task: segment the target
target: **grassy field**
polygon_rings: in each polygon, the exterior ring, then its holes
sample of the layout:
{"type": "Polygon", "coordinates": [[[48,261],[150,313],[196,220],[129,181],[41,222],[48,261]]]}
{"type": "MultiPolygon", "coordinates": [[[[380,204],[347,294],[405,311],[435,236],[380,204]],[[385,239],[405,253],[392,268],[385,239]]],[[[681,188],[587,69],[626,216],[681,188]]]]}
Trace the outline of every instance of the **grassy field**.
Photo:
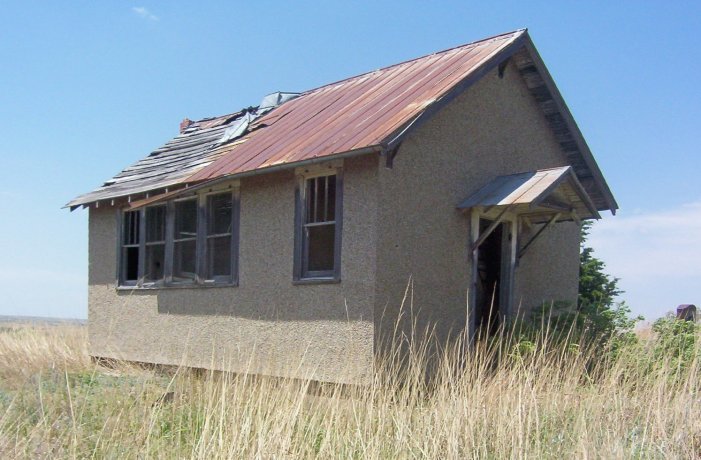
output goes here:
{"type": "Polygon", "coordinates": [[[0,331],[0,457],[101,458],[105,457],[208,458],[699,458],[701,454],[701,391],[698,339],[682,363],[674,353],[656,357],[652,338],[633,352],[604,361],[602,348],[587,352],[572,346],[557,346],[544,339],[526,347],[504,341],[491,346],[479,345],[465,356],[454,349],[444,351],[435,379],[427,383],[423,373],[426,350],[413,350],[410,362],[399,374],[394,363],[381,367],[372,386],[361,388],[315,385],[311,382],[181,370],[159,371],[122,364],[110,369],[95,364],[88,358],[86,328],[80,325],[16,326],[3,325],[0,331]]]}

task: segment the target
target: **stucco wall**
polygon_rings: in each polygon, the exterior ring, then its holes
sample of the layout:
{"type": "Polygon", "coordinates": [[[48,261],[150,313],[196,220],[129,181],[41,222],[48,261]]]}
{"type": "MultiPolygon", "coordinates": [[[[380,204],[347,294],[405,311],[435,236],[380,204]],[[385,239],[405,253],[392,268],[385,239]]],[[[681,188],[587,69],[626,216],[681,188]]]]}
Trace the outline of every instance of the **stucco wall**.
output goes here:
{"type": "Polygon", "coordinates": [[[344,216],[342,246],[342,280],[339,284],[292,285],[295,178],[293,172],[263,175],[241,180],[239,286],[141,291],[117,291],[115,285],[117,232],[114,209],[93,209],[90,213],[89,328],[91,353],[96,356],[151,362],[299,377],[309,376],[324,381],[363,382],[370,376],[373,352],[373,317],[375,273],[377,157],[363,157],[344,161],[344,216]]]}
{"type": "MultiPolygon", "coordinates": [[[[498,175],[566,165],[566,161],[544,118],[514,67],[509,65],[503,79],[493,71],[448,105],[403,142],[391,169],[381,168],[379,172],[381,200],[378,219],[378,233],[376,334],[389,334],[409,280],[413,282],[413,310],[417,312],[419,328],[434,327],[439,338],[445,338],[449,332],[462,330],[466,324],[467,294],[470,280],[471,260],[468,253],[469,217],[455,208],[459,203],[498,175]]],[[[552,231],[533,247],[517,269],[514,298],[524,306],[530,306],[545,299],[575,300],[577,290],[577,234],[575,225],[560,224],[552,231]]]]}
{"type": "Polygon", "coordinates": [[[575,302],[578,294],[579,262],[579,245],[580,235],[579,226],[573,222],[563,222],[546,229],[527,251],[520,261],[516,271],[514,306],[515,311],[526,313],[546,303],[557,301],[575,302]]]}

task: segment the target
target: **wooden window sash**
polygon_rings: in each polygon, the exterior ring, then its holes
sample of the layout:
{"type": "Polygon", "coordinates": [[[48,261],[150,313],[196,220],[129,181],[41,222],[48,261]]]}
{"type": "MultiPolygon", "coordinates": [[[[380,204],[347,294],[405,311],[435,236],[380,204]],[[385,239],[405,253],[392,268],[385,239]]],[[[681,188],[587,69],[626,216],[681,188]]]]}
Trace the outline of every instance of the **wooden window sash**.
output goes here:
{"type": "MultiPolygon", "coordinates": [[[[116,222],[119,230],[117,264],[117,284],[124,287],[141,288],[177,286],[238,285],[239,230],[240,224],[240,194],[239,187],[233,187],[167,201],[164,205],[160,204],[154,206],[165,206],[165,239],[146,242],[146,211],[150,206],[134,211],[118,210],[116,222]],[[207,235],[208,216],[207,201],[209,196],[230,193],[232,210],[231,215],[230,232],[207,235]],[[216,275],[209,278],[206,251],[208,241],[218,238],[228,238],[230,243],[230,275],[216,275]],[[173,275],[175,244],[193,241],[196,245],[195,254],[195,280],[173,281],[173,275]],[[195,235],[182,238],[175,238],[175,202],[195,200],[197,205],[197,221],[195,235]],[[163,279],[152,281],[145,281],[146,247],[164,246],[164,258],[163,279]],[[125,252],[127,248],[139,248],[137,264],[138,279],[134,280],[126,280],[126,257],[125,252]],[[129,213],[137,213],[138,221],[135,228],[130,227],[129,231],[139,233],[138,242],[125,244],[125,216],[129,213]]],[[[135,240],[131,235],[130,241],[135,240]]]]}
{"type": "Polygon", "coordinates": [[[303,283],[307,281],[340,281],[341,271],[342,210],[343,192],[343,180],[342,167],[338,166],[329,171],[322,171],[318,174],[299,174],[295,194],[295,241],[293,271],[293,281],[303,283]],[[310,228],[324,225],[334,225],[334,246],[333,251],[334,261],[332,270],[309,270],[308,233],[310,228]],[[328,220],[329,176],[335,176],[335,212],[332,220],[324,221],[316,221],[318,217],[318,203],[314,203],[309,200],[309,192],[308,181],[314,180],[314,200],[319,200],[319,178],[324,178],[324,218],[328,220]],[[313,221],[308,223],[310,213],[313,221]]]}

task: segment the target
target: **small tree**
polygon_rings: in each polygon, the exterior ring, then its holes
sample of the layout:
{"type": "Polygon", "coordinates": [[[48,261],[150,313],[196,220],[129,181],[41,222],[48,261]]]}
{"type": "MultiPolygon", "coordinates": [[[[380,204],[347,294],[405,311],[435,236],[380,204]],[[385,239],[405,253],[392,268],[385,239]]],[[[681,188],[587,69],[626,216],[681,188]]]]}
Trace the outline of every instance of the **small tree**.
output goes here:
{"type": "Polygon", "coordinates": [[[580,235],[580,258],[579,283],[578,310],[587,310],[589,306],[605,306],[609,307],[614,305],[616,297],[624,292],[618,287],[619,278],[612,277],[604,272],[605,263],[593,255],[593,248],[586,246],[586,242],[589,235],[589,231],[591,227],[591,222],[586,222],[581,226],[580,235]]]}
{"type": "Polygon", "coordinates": [[[593,248],[586,245],[591,223],[586,221],[581,228],[579,292],[577,310],[578,321],[581,325],[583,332],[595,339],[609,340],[615,337],[632,339],[632,333],[636,323],[644,319],[641,315],[632,317],[630,308],[622,301],[617,303],[616,298],[624,292],[618,287],[619,279],[604,272],[605,263],[594,256],[593,248]]]}
{"type": "Polygon", "coordinates": [[[575,341],[582,340],[589,343],[607,343],[617,349],[622,345],[636,340],[633,330],[637,322],[644,319],[640,316],[632,317],[630,308],[623,302],[616,302],[617,297],[624,292],[618,286],[619,279],[605,273],[605,263],[594,256],[594,250],[586,245],[591,223],[587,222],[581,226],[579,285],[578,301],[576,307],[567,302],[554,302],[544,304],[541,309],[534,310],[531,320],[531,326],[536,328],[540,325],[547,324],[554,336],[575,341]]]}

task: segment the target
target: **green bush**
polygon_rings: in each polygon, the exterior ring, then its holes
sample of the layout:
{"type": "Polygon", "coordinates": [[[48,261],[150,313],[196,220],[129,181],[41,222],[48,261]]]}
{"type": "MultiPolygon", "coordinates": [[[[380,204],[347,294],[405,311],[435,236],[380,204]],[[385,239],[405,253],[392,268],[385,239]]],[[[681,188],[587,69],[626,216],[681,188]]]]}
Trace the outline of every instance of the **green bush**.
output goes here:
{"type": "Polygon", "coordinates": [[[685,369],[693,362],[699,350],[699,337],[701,333],[701,325],[691,321],[687,321],[679,320],[670,315],[664,318],[659,319],[653,324],[652,329],[655,334],[652,358],[655,362],[664,363],[676,368],[685,369]]]}
{"type": "Polygon", "coordinates": [[[577,304],[560,301],[545,303],[533,309],[527,318],[521,318],[517,328],[517,336],[521,341],[532,342],[539,336],[547,335],[549,341],[559,343],[604,347],[616,357],[622,348],[637,343],[637,337],[634,332],[635,325],[642,320],[643,316],[633,316],[629,306],[624,302],[615,300],[623,292],[618,286],[619,279],[605,273],[605,263],[594,256],[593,249],[585,245],[591,227],[591,223],[584,223],[581,228],[579,280],[579,292],[577,304]]]}

